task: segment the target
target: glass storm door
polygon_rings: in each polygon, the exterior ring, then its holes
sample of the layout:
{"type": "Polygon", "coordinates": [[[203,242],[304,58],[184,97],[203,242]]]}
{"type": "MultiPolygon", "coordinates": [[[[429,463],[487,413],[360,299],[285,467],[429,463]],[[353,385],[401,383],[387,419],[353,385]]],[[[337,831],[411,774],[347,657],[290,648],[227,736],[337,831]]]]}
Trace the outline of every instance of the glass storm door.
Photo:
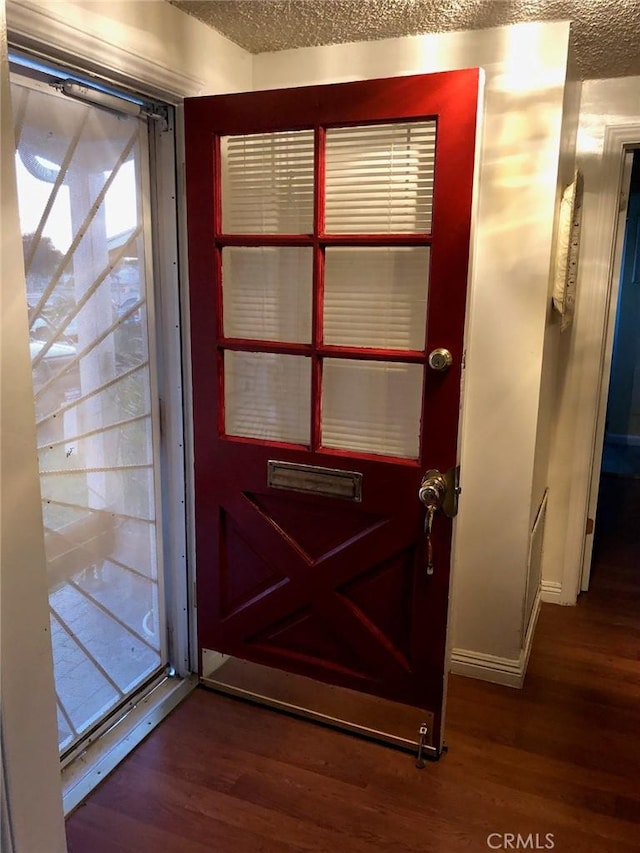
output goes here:
{"type": "Polygon", "coordinates": [[[432,536],[433,572],[428,572],[425,513],[417,494],[426,468],[448,469],[456,463],[479,72],[470,71],[188,100],[185,104],[194,406],[199,647],[434,712],[434,743],[440,744],[449,586],[451,523],[441,512],[435,517],[432,536]],[[442,346],[454,356],[449,370],[430,370],[429,353],[442,346]]]}
{"type": "Polygon", "coordinates": [[[45,81],[14,75],[12,92],[16,130],[16,164],[30,326],[30,344],[47,567],[60,751],[64,759],[144,686],[163,676],[167,661],[159,517],[159,453],[149,296],[151,292],[149,229],[148,127],[146,119],[118,114],[64,96],[45,81]]]}

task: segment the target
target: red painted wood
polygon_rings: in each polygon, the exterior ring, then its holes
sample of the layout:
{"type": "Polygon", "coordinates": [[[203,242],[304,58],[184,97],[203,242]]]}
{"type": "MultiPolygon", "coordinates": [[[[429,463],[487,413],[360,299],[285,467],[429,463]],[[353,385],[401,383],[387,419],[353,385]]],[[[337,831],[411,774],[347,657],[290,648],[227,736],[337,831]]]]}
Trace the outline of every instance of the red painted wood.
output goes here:
{"type": "MultiPolygon", "coordinates": [[[[224,339],[223,304],[223,297],[221,288],[216,288],[215,293],[215,312],[212,321],[215,321],[215,333],[218,340],[224,339]]],[[[214,260],[215,265],[214,270],[214,279],[217,281],[222,281],[223,273],[222,253],[223,249],[220,245],[216,245],[214,260]]]]}
{"type": "Polygon", "coordinates": [[[346,234],[319,234],[319,240],[323,245],[330,246],[412,246],[431,245],[431,235],[426,233],[404,234],[346,234]]]}
{"type": "Polygon", "coordinates": [[[268,352],[306,356],[310,356],[314,353],[315,349],[312,344],[302,344],[287,342],[283,342],[256,340],[241,339],[237,338],[219,338],[215,345],[226,350],[250,352],[268,352]]]}
{"type": "Polygon", "coordinates": [[[425,351],[356,347],[351,347],[331,345],[324,345],[318,348],[321,354],[327,357],[334,358],[345,358],[357,360],[371,360],[410,363],[425,363],[425,351]]]}
{"type": "MultiPolygon", "coordinates": [[[[319,451],[326,457],[339,457],[345,461],[354,460],[348,470],[354,470],[358,467],[357,463],[368,460],[375,463],[386,462],[398,466],[421,468],[421,463],[417,460],[406,459],[376,454],[366,453],[320,446],[319,451]]],[[[265,447],[287,450],[291,449],[295,450],[306,449],[304,445],[270,440],[229,435],[224,437],[226,442],[235,442],[253,445],[259,444],[265,447]]],[[[324,464],[330,465],[328,458],[324,464]]],[[[336,463],[329,467],[337,468],[336,463]]]]}
{"type": "Polygon", "coordinates": [[[314,246],[316,242],[313,235],[296,235],[274,234],[252,235],[221,234],[216,238],[221,245],[254,247],[271,246],[314,246]]]}
{"type": "Polygon", "coordinates": [[[322,359],[316,355],[312,361],[312,406],[311,415],[312,419],[311,428],[311,449],[316,452],[321,444],[321,400],[322,378],[322,359]]]}
{"type": "MultiPolygon", "coordinates": [[[[324,290],[324,250],[316,239],[314,245],[313,270],[313,296],[312,339],[314,354],[312,368],[311,433],[311,450],[316,452],[321,443],[321,405],[322,383],[322,360],[318,353],[318,349],[323,340],[324,290]]],[[[315,131],[314,146],[314,235],[320,234],[324,227],[324,191],[325,169],[324,157],[326,137],[324,129],[320,127],[315,131]]]]}
{"type": "Polygon", "coordinates": [[[384,122],[395,119],[434,118],[447,121],[452,117],[466,119],[466,109],[476,97],[478,78],[477,68],[459,71],[362,81],[346,84],[323,85],[186,99],[185,106],[187,122],[197,121],[197,134],[214,127],[222,135],[302,129],[316,127],[346,126],[351,124],[384,122]]]}
{"type": "Polygon", "coordinates": [[[444,673],[451,523],[440,513],[434,525],[435,574],[427,577],[424,564],[423,509],[416,496],[423,470],[432,466],[444,470],[456,464],[458,418],[470,230],[478,81],[478,70],[187,100],[185,104],[193,372],[199,641],[202,646],[434,710],[439,728],[444,673]],[[323,127],[429,117],[438,121],[432,234],[323,235],[323,127]],[[432,249],[426,351],[403,352],[322,345],[323,250],[326,245],[429,245],[432,249]],[[314,234],[304,235],[225,235],[220,232],[220,188],[219,138],[223,135],[301,129],[316,129],[314,234]],[[401,361],[425,365],[424,400],[419,461],[322,449],[320,430],[322,358],[328,357],[401,361]],[[309,345],[222,338],[222,279],[217,254],[223,246],[309,245],[314,249],[313,342],[309,345]],[[311,449],[283,443],[223,437],[214,426],[223,423],[223,386],[215,368],[225,349],[309,355],[313,361],[311,449]],[[270,458],[360,472],[364,476],[361,504],[268,488],[267,463],[270,458]],[[445,345],[455,358],[447,374],[437,374],[425,367],[429,350],[445,345]],[[318,543],[330,541],[326,525],[343,531],[325,552],[318,543]]]}
{"type": "Polygon", "coordinates": [[[216,409],[217,417],[216,423],[217,427],[217,437],[222,436],[225,432],[225,390],[224,367],[224,350],[218,349],[216,355],[215,368],[217,375],[217,380],[216,399],[218,404],[216,409]]]}
{"type": "MultiPolygon", "coordinates": [[[[425,363],[425,352],[413,350],[397,350],[377,348],[352,347],[317,344],[303,344],[288,342],[242,339],[238,338],[225,338],[219,335],[216,346],[227,350],[251,352],[268,352],[308,356],[316,354],[332,358],[344,358],[356,360],[367,360],[388,361],[410,363],[425,363]]],[[[318,287],[318,298],[322,299],[322,288],[318,287]]]]}
{"type": "Polygon", "coordinates": [[[325,162],[326,132],[324,126],[316,126],[314,153],[314,179],[315,183],[314,204],[314,234],[320,234],[324,233],[325,217],[325,162]]]}
{"type": "Polygon", "coordinates": [[[220,245],[239,246],[314,246],[319,244],[325,246],[360,246],[364,245],[387,246],[402,246],[431,245],[431,235],[426,233],[388,234],[324,234],[320,232],[317,237],[312,235],[268,234],[259,235],[253,234],[240,235],[234,234],[220,234],[215,236],[220,245]]]}

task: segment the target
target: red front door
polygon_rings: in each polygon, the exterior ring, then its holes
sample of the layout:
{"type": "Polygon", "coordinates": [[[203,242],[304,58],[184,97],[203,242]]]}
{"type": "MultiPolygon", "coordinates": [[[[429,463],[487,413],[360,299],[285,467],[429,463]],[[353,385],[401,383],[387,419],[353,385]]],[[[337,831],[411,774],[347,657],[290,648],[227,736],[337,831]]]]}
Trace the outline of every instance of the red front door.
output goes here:
{"type": "Polygon", "coordinates": [[[209,649],[434,711],[438,740],[444,680],[452,521],[439,512],[433,524],[433,573],[428,573],[423,508],[417,494],[426,468],[448,469],[456,464],[478,87],[477,69],[449,73],[187,100],[185,105],[194,422],[199,645],[209,649]],[[428,355],[437,348],[447,348],[454,358],[448,371],[431,370],[428,355]]]}

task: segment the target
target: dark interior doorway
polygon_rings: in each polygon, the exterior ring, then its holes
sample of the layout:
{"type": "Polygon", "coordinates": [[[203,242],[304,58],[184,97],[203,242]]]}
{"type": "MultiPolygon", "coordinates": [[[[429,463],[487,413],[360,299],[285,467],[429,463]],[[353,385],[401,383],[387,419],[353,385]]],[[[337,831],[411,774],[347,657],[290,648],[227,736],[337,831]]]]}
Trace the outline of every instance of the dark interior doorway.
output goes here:
{"type": "Polygon", "coordinates": [[[640,518],[640,149],[634,152],[626,220],[608,399],[592,566],[592,580],[596,580],[597,573],[606,572],[614,567],[631,581],[635,577],[640,591],[640,518]]]}

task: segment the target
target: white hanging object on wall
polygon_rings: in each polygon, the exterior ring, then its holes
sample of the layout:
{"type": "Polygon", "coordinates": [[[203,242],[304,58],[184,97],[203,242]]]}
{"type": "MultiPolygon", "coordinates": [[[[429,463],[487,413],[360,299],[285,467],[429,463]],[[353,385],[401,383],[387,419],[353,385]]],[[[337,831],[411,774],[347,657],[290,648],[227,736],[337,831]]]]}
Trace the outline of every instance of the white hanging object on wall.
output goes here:
{"type": "Polygon", "coordinates": [[[553,293],[553,305],[561,316],[561,330],[565,331],[571,324],[575,308],[576,289],[583,201],[583,178],[580,172],[576,171],[573,182],[566,187],[562,198],[559,218],[553,293]]]}

